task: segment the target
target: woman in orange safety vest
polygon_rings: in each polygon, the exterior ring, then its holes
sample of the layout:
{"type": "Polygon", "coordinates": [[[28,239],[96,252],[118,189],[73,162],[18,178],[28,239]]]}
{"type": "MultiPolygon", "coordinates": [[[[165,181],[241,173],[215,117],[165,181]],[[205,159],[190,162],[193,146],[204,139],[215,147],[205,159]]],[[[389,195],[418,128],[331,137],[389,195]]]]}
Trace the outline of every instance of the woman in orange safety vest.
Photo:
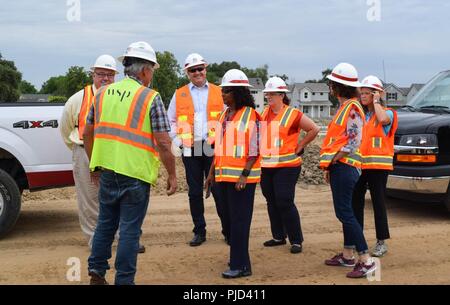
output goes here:
{"type": "Polygon", "coordinates": [[[229,269],[222,273],[223,278],[235,278],[248,276],[252,274],[249,252],[249,238],[256,185],[260,180],[261,173],[258,140],[258,133],[260,117],[255,108],[254,100],[249,90],[250,85],[247,76],[240,70],[232,69],[225,74],[222,80],[222,95],[224,103],[228,108],[221,114],[216,132],[214,161],[204,187],[209,189],[212,183],[216,183],[217,196],[221,202],[222,212],[223,217],[222,221],[224,232],[230,245],[230,252],[229,269]]]}
{"type": "Polygon", "coordinates": [[[395,110],[386,108],[380,96],[384,92],[382,83],[376,76],[368,76],[362,82],[362,86],[360,90],[360,97],[361,103],[365,109],[366,122],[364,126],[363,138],[360,150],[362,157],[362,174],[355,187],[353,195],[353,207],[355,215],[359,223],[364,227],[364,210],[365,196],[367,189],[367,185],[369,187],[374,211],[377,243],[372,251],[372,256],[381,257],[387,252],[387,246],[385,242],[390,236],[385,201],[386,187],[389,171],[393,171],[394,142],[394,138],[397,127],[397,115],[395,110]]]}
{"type": "Polygon", "coordinates": [[[348,278],[363,278],[378,268],[368,252],[368,246],[362,228],[356,218],[352,206],[352,197],[355,186],[361,173],[361,155],[359,151],[363,132],[364,118],[364,112],[358,100],[358,89],[360,85],[356,69],[348,63],[341,63],[334,68],[332,73],[328,76],[331,94],[339,100],[339,107],[328,128],[320,154],[320,167],[324,169],[332,190],[333,202],[336,216],[342,224],[344,236],[344,250],[324,263],[329,266],[341,266],[354,268],[352,272],[347,273],[348,278]],[[354,256],[355,249],[359,257],[357,262],[354,256]]]}
{"type": "Polygon", "coordinates": [[[266,200],[273,238],[263,243],[265,247],[272,247],[286,244],[286,234],[291,244],[290,252],[294,254],[302,252],[303,237],[299,213],[294,202],[296,185],[301,171],[302,160],[301,155],[305,147],[317,136],[319,129],[316,124],[299,110],[289,106],[290,101],[286,94],[288,88],[285,82],[279,77],[272,77],[267,82],[264,91],[269,105],[265,109],[262,115],[260,150],[262,159],[261,189],[266,200]],[[301,130],[306,131],[306,136],[299,142],[301,130]]]}

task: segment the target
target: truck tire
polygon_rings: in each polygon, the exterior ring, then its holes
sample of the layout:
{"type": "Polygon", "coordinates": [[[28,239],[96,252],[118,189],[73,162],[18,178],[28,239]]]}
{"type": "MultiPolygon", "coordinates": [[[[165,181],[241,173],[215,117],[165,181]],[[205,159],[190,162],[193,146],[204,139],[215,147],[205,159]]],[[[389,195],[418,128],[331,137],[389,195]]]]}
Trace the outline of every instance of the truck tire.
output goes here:
{"type": "Polygon", "coordinates": [[[8,173],[1,169],[0,170],[0,238],[6,235],[13,227],[18,219],[21,207],[21,196],[20,191],[15,181],[8,173]]]}

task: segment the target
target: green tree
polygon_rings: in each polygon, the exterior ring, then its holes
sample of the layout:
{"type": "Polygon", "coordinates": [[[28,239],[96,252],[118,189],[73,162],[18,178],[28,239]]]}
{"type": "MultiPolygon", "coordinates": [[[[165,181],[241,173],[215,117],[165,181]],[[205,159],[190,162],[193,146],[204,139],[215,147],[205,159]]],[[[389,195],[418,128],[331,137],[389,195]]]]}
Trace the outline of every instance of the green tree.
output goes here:
{"type": "Polygon", "coordinates": [[[75,66],[71,66],[68,70],[65,75],[50,77],[42,86],[40,93],[45,94],[50,94],[56,96],[64,96],[68,98],[77,92],[82,89],[87,85],[91,83],[91,78],[87,71],[85,71],[83,67],[75,66]]]}
{"type": "Polygon", "coordinates": [[[20,95],[19,89],[19,85],[21,81],[22,75],[17,69],[13,61],[9,61],[4,59],[2,59],[2,55],[0,53],[0,101],[7,102],[14,102],[18,100],[20,95]]]}
{"type": "Polygon", "coordinates": [[[160,66],[160,68],[156,70],[152,82],[152,86],[155,90],[159,92],[164,103],[167,108],[173,95],[179,84],[179,80],[181,76],[181,69],[175,57],[172,53],[166,51],[162,53],[157,51],[157,60],[160,66]]]}
{"type": "Polygon", "coordinates": [[[50,77],[42,86],[40,92],[42,94],[49,94],[57,96],[65,95],[64,82],[65,84],[65,76],[53,76],[55,77],[50,77]]]}
{"type": "Polygon", "coordinates": [[[261,78],[264,84],[265,83],[266,83],[268,79],[268,65],[266,64],[264,65],[255,69],[251,69],[244,67],[243,66],[242,71],[246,74],[248,78],[261,78]]]}
{"type": "Polygon", "coordinates": [[[24,80],[23,79],[20,83],[19,88],[20,93],[23,94],[35,94],[38,92],[36,88],[30,83],[24,80]]]}
{"type": "Polygon", "coordinates": [[[82,89],[86,86],[91,83],[91,78],[89,74],[85,71],[83,67],[75,66],[71,66],[65,76],[64,81],[64,93],[63,95],[69,98],[71,96],[82,89]]]}

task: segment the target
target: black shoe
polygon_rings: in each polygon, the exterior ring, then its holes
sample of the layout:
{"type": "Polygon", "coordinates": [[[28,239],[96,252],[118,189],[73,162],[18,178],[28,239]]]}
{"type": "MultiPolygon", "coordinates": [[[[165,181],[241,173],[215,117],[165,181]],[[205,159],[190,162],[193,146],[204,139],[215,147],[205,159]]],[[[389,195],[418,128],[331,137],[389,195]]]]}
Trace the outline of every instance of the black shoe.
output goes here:
{"type": "Polygon", "coordinates": [[[146,251],[146,249],[144,245],[139,245],[138,252],[138,254],[143,253],[147,252],[146,251]]]}
{"type": "Polygon", "coordinates": [[[266,247],[271,247],[278,246],[286,244],[286,240],[285,239],[277,241],[278,240],[272,239],[267,241],[262,244],[266,247]]]}
{"type": "Polygon", "coordinates": [[[301,253],[302,251],[302,245],[300,244],[293,244],[291,247],[290,252],[293,254],[301,253]]]}
{"type": "Polygon", "coordinates": [[[193,238],[189,243],[190,246],[193,247],[201,245],[202,243],[206,241],[206,236],[204,235],[195,234],[193,238]]]}
{"type": "Polygon", "coordinates": [[[222,277],[225,278],[229,279],[230,278],[237,278],[242,277],[251,276],[252,274],[251,270],[243,269],[245,270],[233,270],[229,269],[222,273],[222,277]]]}
{"type": "Polygon", "coordinates": [[[90,281],[90,285],[108,285],[108,283],[105,279],[105,278],[101,276],[94,272],[90,272],[87,274],[91,277],[90,281]]]}

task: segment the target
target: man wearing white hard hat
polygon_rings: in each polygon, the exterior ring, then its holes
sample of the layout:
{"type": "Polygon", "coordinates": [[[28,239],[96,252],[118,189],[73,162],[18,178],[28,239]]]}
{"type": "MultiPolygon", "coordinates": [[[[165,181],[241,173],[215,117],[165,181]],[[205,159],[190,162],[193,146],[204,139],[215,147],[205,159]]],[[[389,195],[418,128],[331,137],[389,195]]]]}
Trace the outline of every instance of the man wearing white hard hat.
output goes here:
{"type": "Polygon", "coordinates": [[[118,82],[102,88],[96,95],[88,116],[84,134],[86,152],[90,160],[90,168],[94,179],[99,179],[99,203],[100,207],[97,227],[94,235],[91,255],[88,260],[88,269],[92,284],[106,284],[105,275],[109,267],[108,261],[111,256],[111,247],[115,234],[119,229],[119,236],[115,264],[116,273],[115,284],[122,285],[134,284],[140,235],[149,202],[151,184],[153,187],[157,180],[161,160],[168,171],[167,192],[169,196],[175,193],[177,185],[175,169],[175,160],[171,151],[170,126],[160,94],[154,90],[148,88],[153,77],[154,70],[159,66],[153,49],[147,42],[137,42],[130,45],[123,56],[118,58],[124,66],[124,74],[128,77],[118,82]]]}
{"type": "Polygon", "coordinates": [[[368,187],[370,190],[371,199],[374,213],[376,234],[377,241],[375,246],[372,251],[373,256],[380,257],[387,253],[387,248],[386,240],[390,238],[387,213],[385,202],[386,188],[389,172],[393,170],[394,144],[395,133],[398,125],[397,114],[395,110],[385,106],[382,96],[384,92],[383,83],[375,76],[371,75],[363,79],[362,83],[360,99],[365,111],[366,120],[364,128],[364,134],[361,145],[362,165],[362,173],[355,187],[352,200],[355,215],[362,228],[364,228],[364,217],[365,195],[368,187]]]}
{"type": "Polygon", "coordinates": [[[73,172],[77,196],[79,219],[81,229],[88,239],[88,246],[92,247],[92,239],[97,222],[98,212],[99,208],[98,203],[98,186],[91,182],[89,171],[89,162],[84,150],[83,133],[85,128],[87,115],[92,104],[97,90],[101,87],[113,83],[117,72],[115,59],[109,55],[102,55],[97,58],[94,64],[90,69],[92,73],[93,84],[87,86],[70,97],[66,103],[64,108],[60,126],[60,130],[65,144],[72,150],[73,156],[73,172]]]}
{"type": "Polygon", "coordinates": [[[362,159],[359,149],[361,145],[365,117],[363,109],[358,100],[359,94],[358,88],[361,86],[356,68],[352,65],[347,63],[340,63],[333,69],[331,74],[327,76],[331,94],[339,100],[339,107],[328,128],[320,153],[320,167],[325,170],[327,180],[330,184],[333,197],[333,202],[336,216],[342,224],[344,240],[342,252],[329,259],[325,260],[325,265],[332,266],[354,267],[353,271],[346,274],[348,278],[360,278],[365,277],[376,269],[376,264],[368,252],[368,246],[361,226],[355,216],[352,206],[352,197],[355,186],[360,176],[362,159]],[[355,249],[359,258],[358,263],[354,256],[355,249]]]}
{"type": "MultiPolygon", "coordinates": [[[[182,158],[185,168],[187,183],[189,188],[188,193],[191,216],[194,224],[193,232],[194,238],[189,242],[190,246],[198,246],[206,241],[206,223],[204,215],[203,184],[204,180],[207,175],[213,159],[213,147],[215,135],[215,129],[219,114],[224,110],[224,106],[220,88],[206,80],[206,69],[208,64],[202,56],[196,53],[192,53],[185,59],[184,70],[189,79],[190,83],[176,90],[171,100],[168,110],[168,115],[171,125],[171,135],[175,147],[181,147],[183,152],[182,158]]],[[[212,187],[212,192],[218,214],[222,224],[222,233],[227,243],[228,241],[227,233],[224,229],[221,208],[216,197],[216,189],[212,187]]]]}

